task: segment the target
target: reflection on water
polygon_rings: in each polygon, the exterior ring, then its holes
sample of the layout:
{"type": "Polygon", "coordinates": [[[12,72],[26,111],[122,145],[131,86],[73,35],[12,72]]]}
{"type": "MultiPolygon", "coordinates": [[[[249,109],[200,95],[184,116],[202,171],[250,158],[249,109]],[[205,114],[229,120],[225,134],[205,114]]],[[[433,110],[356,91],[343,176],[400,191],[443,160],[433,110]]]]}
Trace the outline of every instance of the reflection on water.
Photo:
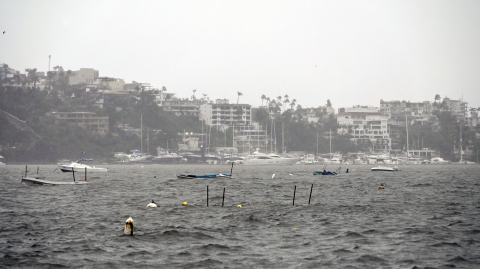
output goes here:
{"type": "MultiPolygon", "coordinates": [[[[313,176],[312,171],[323,167],[307,166],[259,167],[234,166],[234,179],[176,179],[175,173],[194,174],[229,173],[230,167],[225,165],[199,166],[132,165],[128,166],[109,166],[109,173],[88,175],[89,184],[84,186],[26,186],[20,183],[25,166],[5,166],[0,168],[0,213],[2,217],[0,233],[0,267],[139,267],[238,267],[304,268],[335,267],[377,268],[448,267],[473,268],[480,263],[480,256],[476,253],[480,246],[479,186],[480,166],[402,166],[402,172],[370,172],[370,166],[355,166],[343,167],[341,176],[313,176]],[[130,215],[135,221],[135,236],[123,235],[124,222],[130,215]],[[158,204],[159,208],[146,208],[152,199],[158,204]],[[313,188],[310,206],[308,203],[312,183],[313,188]],[[209,188],[209,206],[207,206],[207,184],[209,188]],[[385,183],[385,190],[378,189],[380,183],[385,183]],[[291,206],[295,187],[295,206],[291,206]],[[225,191],[224,208],[222,204],[224,187],[225,191]],[[350,168],[350,173],[344,174],[346,168],[350,168]]],[[[71,180],[71,174],[52,172],[56,166],[40,166],[40,175],[49,180],[67,181],[71,180]]]]}

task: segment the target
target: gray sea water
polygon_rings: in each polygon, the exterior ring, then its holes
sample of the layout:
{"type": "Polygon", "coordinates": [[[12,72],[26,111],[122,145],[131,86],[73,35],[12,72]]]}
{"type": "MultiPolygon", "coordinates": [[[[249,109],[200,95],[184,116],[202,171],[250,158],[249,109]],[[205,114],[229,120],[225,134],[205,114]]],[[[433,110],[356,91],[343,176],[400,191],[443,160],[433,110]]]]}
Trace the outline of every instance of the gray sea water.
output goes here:
{"type": "MultiPolygon", "coordinates": [[[[230,167],[226,165],[199,166],[175,165],[102,165],[109,168],[109,173],[88,174],[89,185],[27,186],[20,182],[26,166],[7,165],[0,168],[0,268],[26,267],[39,268],[300,268],[480,268],[480,166],[447,165],[443,166],[425,165],[401,166],[402,172],[369,172],[371,166],[343,166],[341,176],[313,176],[311,172],[322,167],[301,165],[273,167],[234,166],[233,179],[176,179],[175,173],[199,174],[230,173],[230,167]],[[135,221],[134,236],[123,235],[124,222],[130,215],[135,221]],[[159,208],[146,208],[152,199],[158,204],[159,208]],[[387,184],[384,190],[377,189],[381,183],[387,184]],[[207,207],[207,184],[209,189],[209,206],[207,207]],[[225,187],[225,200],[222,208],[222,195],[225,187]],[[312,184],[311,203],[307,204],[312,184]],[[292,205],[295,186],[295,206],[292,205]],[[346,168],[350,168],[350,173],[344,174],[346,168]]],[[[52,172],[56,166],[39,166],[40,175],[51,181],[72,181],[70,173],[52,172]]],[[[31,164],[29,175],[35,176],[37,167],[31,164]]],[[[76,173],[77,180],[84,176],[76,173]]]]}

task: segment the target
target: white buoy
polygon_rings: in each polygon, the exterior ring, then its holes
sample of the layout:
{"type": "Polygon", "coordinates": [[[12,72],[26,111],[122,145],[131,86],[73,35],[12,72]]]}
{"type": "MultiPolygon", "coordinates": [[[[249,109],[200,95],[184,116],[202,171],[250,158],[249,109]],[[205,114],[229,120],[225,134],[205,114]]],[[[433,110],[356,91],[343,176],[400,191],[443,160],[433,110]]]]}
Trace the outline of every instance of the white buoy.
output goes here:
{"type": "Polygon", "coordinates": [[[131,216],[126,220],[125,225],[124,234],[129,235],[133,235],[134,225],[134,221],[131,217],[131,216]]]}
{"type": "Polygon", "coordinates": [[[152,202],[147,205],[147,207],[157,207],[157,205],[154,201],[153,199],[152,202]]]}
{"type": "Polygon", "coordinates": [[[273,174],[272,177],[273,180],[275,178],[275,174],[273,174]]]}

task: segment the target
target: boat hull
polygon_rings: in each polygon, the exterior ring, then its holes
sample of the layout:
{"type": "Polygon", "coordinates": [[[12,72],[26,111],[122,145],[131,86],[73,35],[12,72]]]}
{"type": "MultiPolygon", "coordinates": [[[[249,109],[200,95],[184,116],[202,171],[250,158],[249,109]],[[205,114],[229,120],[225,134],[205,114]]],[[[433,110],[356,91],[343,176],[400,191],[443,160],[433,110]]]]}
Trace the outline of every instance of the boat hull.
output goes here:
{"type": "MultiPolygon", "coordinates": [[[[61,169],[62,172],[72,172],[72,170],[76,172],[85,172],[85,167],[78,167],[62,166],[61,169]]],[[[88,173],[97,172],[108,172],[108,168],[100,168],[86,167],[88,173]]]]}
{"type": "Polygon", "coordinates": [[[181,175],[176,175],[178,179],[190,179],[201,178],[205,179],[214,178],[231,178],[231,175],[223,174],[204,175],[185,175],[179,174],[181,175]]]}
{"type": "Polygon", "coordinates": [[[27,177],[22,177],[22,182],[26,183],[27,185],[36,186],[40,186],[47,185],[45,186],[62,185],[82,185],[87,184],[89,183],[85,181],[67,182],[57,182],[44,180],[35,178],[27,177]]]}
{"type": "Polygon", "coordinates": [[[276,159],[257,159],[247,160],[242,164],[245,165],[257,166],[276,165],[291,165],[295,164],[298,160],[299,159],[291,158],[280,158],[276,159]]]}

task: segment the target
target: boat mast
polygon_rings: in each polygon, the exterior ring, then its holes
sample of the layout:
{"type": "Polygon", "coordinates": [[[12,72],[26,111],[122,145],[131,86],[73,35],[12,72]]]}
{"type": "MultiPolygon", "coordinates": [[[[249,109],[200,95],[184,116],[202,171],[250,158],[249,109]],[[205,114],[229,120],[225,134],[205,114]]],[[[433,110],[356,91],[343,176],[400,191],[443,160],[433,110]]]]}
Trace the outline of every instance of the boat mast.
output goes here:
{"type": "Polygon", "coordinates": [[[143,115],[141,115],[141,153],[143,153],[143,115]]]}
{"type": "Polygon", "coordinates": [[[331,129],[329,129],[329,137],[330,151],[330,155],[329,153],[330,156],[330,160],[332,158],[332,154],[331,143],[331,129]]]}
{"type": "Polygon", "coordinates": [[[282,153],[285,153],[284,140],[284,124],[282,120],[282,153]]]}
{"type": "Polygon", "coordinates": [[[408,135],[408,123],[407,125],[408,121],[407,118],[407,114],[405,114],[406,121],[406,125],[407,141],[407,162],[408,164],[409,156],[409,150],[408,135]]]}
{"type": "Polygon", "coordinates": [[[460,161],[458,162],[462,162],[463,161],[462,156],[462,150],[463,152],[462,145],[462,131],[463,125],[461,122],[460,127],[460,150],[459,148],[460,152],[460,161]]]}

